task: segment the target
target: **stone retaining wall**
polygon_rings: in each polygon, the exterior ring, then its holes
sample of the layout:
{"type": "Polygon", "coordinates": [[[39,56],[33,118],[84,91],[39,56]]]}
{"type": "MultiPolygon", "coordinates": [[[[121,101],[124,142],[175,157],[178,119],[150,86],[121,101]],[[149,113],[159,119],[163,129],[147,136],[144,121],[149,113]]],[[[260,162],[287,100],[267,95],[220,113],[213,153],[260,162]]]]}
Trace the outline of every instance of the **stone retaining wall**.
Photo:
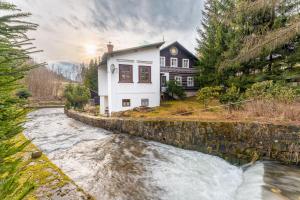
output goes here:
{"type": "Polygon", "coordinates": [[[239,122],[212,122],[190,121],[151,120],[126,119],[116,118],[107,118],[95,117],[73,111],[64,111],[70,117],[92,126],[103,128],[118,133],[124,133],[137,136],[182,148],[201,152],[219,156],[235,164],[242,164],[257,159],[275,160],[289,164],[300,164],[300,126],[281,125],[239,122]]]}

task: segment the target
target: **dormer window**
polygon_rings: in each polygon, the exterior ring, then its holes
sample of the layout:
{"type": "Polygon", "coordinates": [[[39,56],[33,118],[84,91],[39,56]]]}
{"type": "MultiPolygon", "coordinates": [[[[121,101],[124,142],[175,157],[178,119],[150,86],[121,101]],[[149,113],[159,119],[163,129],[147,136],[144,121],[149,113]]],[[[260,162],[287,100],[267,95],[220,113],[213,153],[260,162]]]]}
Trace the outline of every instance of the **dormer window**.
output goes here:
{"type": "Polygon", "coordinates": [[[161,67],[165,67],[166,66],[165,63],[166,59],[165,61],[165,57],[160,57],[160,65],[161,67]]]}
{"type": "Polygon", "coordinates": [[[171,67],[178,67],[178,59],[176,58],[171,58],[170,61],[171,65],[170,63],[171,67]]]}
{"type": "Polygon", "coordinates": [[[183,59],[182,62],[182,68],[189,68],[189,59],[183,59]]]}

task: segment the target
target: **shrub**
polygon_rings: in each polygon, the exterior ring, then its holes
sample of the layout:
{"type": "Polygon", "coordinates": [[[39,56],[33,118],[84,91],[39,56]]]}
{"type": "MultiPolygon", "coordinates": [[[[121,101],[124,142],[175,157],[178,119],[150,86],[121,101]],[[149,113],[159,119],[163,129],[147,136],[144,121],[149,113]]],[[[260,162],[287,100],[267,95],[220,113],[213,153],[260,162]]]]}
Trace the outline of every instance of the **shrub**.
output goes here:
{"type": "Polygon", "coordinates": [[[251,86],[251,87],[247,89],[245,94],[246,98],[264,99],[268,99],[271,98],[270,92],[269,92],[271,88],[273,85],[273,81],[264,81],[262,82],[256,83],[251,86]]]}
{"type": "Polygon", "coordinates": [[[240,105],[236,104],[236,103],[240,101],[241,97],[240,99],[241,94],[240,93],[240,89],[235,86],[231,86],[231,87],[227,89],[225,93],[220,96],[220,102],[223,104],[229,104],[229,110],[232,111],[230,110],[236,108],[240,105]]]}
{"type": "Polygon", "coordinates": [[[21,90],[17,91],[16,95],[21,99],[27,99],[33,95],[26,89],[19,89],[21,90]]]}
{"type": "Polygon", "coordinates": [[[220,93],[222,90],[223,89],[219,86],[214,86],[216,87],[205,87],[198,91],[197,96],[197,100],[201,101],[204,105],[206,109],[207,108],[209,101],[210,101],[216,98],[219,98],[220,94],[220,93]]]}
{"type": "Polygon", "coordinates": [[[261,82],[253,84],[250,88],[246,90],[245,97],[249,99],[262,100],[277,100],[281,102],[288,103],[293,102],[296,98],[297,94],[297,90],[279,83],[275,83],[272,81],[263,81],[265,82],[261,82]]]}
{"type": "Polygon", "coordinates": [[[169,81],[167,82],[167,86],[166,93],[168,93],[174,100],[176,96],[177,97],[181,99],[185,97],[186,97],[186,95],[183,87],[177,84],[176,81],[169,81]]]}
{"type": "Polygon", "coordinates": [[[82,110],[84,107],[88,102],[90,98],[90,93],[89,89],[83,86],[79,85],[73,85],[71,84],[65,87],[64,95],[67,101],[66,103],[66,107],[67,109],[71,108],[78,109],[82,110]]]}

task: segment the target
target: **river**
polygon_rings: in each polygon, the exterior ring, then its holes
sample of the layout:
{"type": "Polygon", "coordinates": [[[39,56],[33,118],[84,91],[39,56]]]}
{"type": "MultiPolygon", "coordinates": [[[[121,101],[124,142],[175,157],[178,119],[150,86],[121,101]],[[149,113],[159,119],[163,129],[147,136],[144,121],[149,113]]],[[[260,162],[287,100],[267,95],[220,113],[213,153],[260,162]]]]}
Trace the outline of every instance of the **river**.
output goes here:
{"type": "Polygon", "coordinates": [[[25,126],[25,134],[28,139],[33,139],[33,143],[37,146],[78,185],[97,199],[102,200],[194,200],[282,200],[290,199],[300,200],[300,168],[288,167],[273,162],[260,162],[248,167],[240,167],[232,165],[220,158],[198,152],[185,150],[123,134],[114,134],[106,130],[89,126],[69,118],[63,113],[63,109],[55,109],[40,109],[29,114],[29,120],[25,126]]]}

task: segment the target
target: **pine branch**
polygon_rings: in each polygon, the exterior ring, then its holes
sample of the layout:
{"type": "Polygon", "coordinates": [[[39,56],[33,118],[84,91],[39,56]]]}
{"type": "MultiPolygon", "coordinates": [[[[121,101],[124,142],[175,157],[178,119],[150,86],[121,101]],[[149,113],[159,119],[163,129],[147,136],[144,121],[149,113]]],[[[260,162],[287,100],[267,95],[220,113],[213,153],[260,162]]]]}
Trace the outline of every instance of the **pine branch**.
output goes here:
{"type": "Polygon", "coordinates": [[[288,43],[298,35],[300,34],[300,19],[296,19],[296,20],[289,25],[290,26],[285,27],[272,31],[271,31],[266,34],[261,36],[253,37],[253,40],[250,39],[245,42],[243,46],[244,46],[240,51],[240,52],[234,59],[227,61],[226,61],[221,64],[221,68],[224,68],[226,66],[231,65],[235,63],[245,63],[253,59],[259,58],[261,56],[262,52],[267,52],[271,53],[271,52],[288,43]]]}
{"type": "MultiPolygon", "coordinates": [[[[0,23],[9,23],[11,19],[12,21],[12,19],[25,18],[31,16],[31,14],[29,13],[18,13],[14,14],[6,15],[0,17],[0,23]]],[[[26,22],[21,22],[24,23],[26,22]]]]}
{"type": "Polygon", "coordinates": [[[20,11],[20,9],[17,9],[17,6],[10,3],[0,1],[0,10],[7,10],[16,11],[20,11]]]}

